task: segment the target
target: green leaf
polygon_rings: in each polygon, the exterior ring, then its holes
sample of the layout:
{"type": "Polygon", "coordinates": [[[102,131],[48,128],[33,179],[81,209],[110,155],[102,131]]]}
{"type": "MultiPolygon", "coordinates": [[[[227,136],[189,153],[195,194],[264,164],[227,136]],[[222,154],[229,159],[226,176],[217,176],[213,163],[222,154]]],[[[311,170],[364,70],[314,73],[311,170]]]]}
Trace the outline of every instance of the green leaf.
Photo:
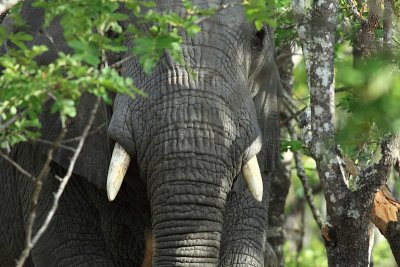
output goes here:
{"type": "Polygon", "coordinates": [[[280,149],[282,152],[285,151],[291,150],[292,152],[301,150],[304,146],[304,144],[303,143],[299,141],[287,140],[283,140],[280,145],[280,149]]]}

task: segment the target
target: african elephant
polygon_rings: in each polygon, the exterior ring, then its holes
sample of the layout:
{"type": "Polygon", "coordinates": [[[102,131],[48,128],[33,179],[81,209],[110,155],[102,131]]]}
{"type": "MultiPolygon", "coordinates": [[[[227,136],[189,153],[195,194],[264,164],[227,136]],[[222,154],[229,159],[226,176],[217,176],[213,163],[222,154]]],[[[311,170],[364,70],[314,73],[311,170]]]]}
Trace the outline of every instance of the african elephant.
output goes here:
{"type": "MultiPolygon", "coordinates": [[[[201,23],[202,30],[196,37],[186,38],[182,46],[185,65],[174,62],[166,51],[150,75],[145,74],[135,58],[125,61],[120,71],[123,76],[132,77],[136,85],[148,95],[134,99],[124,95],[114,95],[112,108],[103,103],[95,119],[93,134],[89,135],[54,218],[44,235],[33,249],[26,266],[151,266],[179,266],[263,266],[267,224],[268,178],[278,161],[278,143],[279,127],[277,115],[279,76],[274,60],[273,31],[266,26],[259,32],[245,18],[239,1],[231,1],[233,5],[221,10],[201,23]],[[112,155],[120,154],[128,164],[124,167],[112,155]],[[125,174],[114,176],[123,168],[127,169],[125,174]]],[[[13,266],[24,245],[24,227],[29,211],[29,200],[33,190],[32,182],[3,160],[0,164],[2,191],[0,202],[0,266],[13,266]]],[[[37,60],[44,65],[54,60],[56,51],[70,51],[64,42],[59,25],[54,21],[44,33],[38,29],[43,17],[42,10],[32,8],[27,0],[20,14],[28,21],[34,39],[29,45],[43,43],[50,47],[50,51],[37,60]],[[47,35],[54,37],[51,44],[47,35]]],[[[51,204],[53,192],[59,184],[57,178],[65,173],[72,152],[60,147],[55,153],[49,176],[45,182],[34,229],[40,225],[51,204]]],[[[35,141],[18,145],[9,155],[26,169],[37,175],[45,159],[48,146],[35,141]]],[[[77,117],[70,122],[66,140],[80,135],[95,100],[93,96],[84,95],[79,104],[77,117]]],[[[61,128],[58,118],[46,112],[42,116],[42,139],[53,141],[61,128]]],[[[181,9],[180,1],[157,1],[157,10],[181,9]]],[[[203,8],[220,6],[219,1],[197,0],[193,3],[203,8]]],[[[118,56],[123,59],[129,56],[129,51],[118,56]]]]}

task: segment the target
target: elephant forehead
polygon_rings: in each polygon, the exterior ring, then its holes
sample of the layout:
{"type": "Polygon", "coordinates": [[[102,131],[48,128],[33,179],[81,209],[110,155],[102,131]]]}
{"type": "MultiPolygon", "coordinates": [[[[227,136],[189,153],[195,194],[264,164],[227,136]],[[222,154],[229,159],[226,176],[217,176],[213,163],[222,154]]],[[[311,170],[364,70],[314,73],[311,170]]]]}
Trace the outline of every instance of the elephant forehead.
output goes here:
{"type": "Polygon", "coordinates": [[[175,98],[164,102],[152,103],[149,99],[149,111],[141,112],[140,121],[137,126],[142,125],[141,129],[136,129],[147,133],[149,137],[154,137],[164,133],[172,138],[173,137],[179,141],[187,141],[192,138],[205,138],[205,141],[212,142],[216,142],[217,136],[221,138],[222,142],[228,147],[235,138],[239,135],[240,120],[244,120],[237,113],[220,102],[216,101],[209,95],[201,102],[201,96],[190,95],[190,90],[188,94],[183,93],[175,98]]]}
{"type": "Polygon", "coordinates": [[[198,77],[198,80],[190,82],[179,77],[172,76],[162,82],[158,83],[158,87],[150,89],[148,98],[135,99],[134,108],[140,123],[146,128],[148,133],[155,133],[162,127],[182,123],[196,123],[203,124],[214,129],[214,131],[218,131],[234,140],[238,134],[239,135],[249,132],[249,123],[256,120],[252,111],[252,104],[250,95],[248,90],[243,90],[244,84],[237,81],[237,84],[232,84],[227,82],[219,77],[208,82],[204,77],[198,77]]]}

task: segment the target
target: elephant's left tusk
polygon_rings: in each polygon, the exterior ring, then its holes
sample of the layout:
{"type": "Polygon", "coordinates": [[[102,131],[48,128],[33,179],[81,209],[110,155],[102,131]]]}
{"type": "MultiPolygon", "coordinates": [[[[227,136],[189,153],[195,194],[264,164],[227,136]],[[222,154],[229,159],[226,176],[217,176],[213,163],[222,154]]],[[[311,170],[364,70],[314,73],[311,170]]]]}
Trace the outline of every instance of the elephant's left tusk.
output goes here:
{"type": "Polygon", "coordinates": [[[109,168],[107,180],[107,193],[109,201],[113,201],[118,193],[130,163],[130,157],[123,147],[116,142],[113,152],[109,168]]]}
{"type": "Polygon", "coordinates": [[[256,155],[255,157],[254,155],[242,168],[242,173],[245,181],[250,192],[255,199],[260,202],[262,201],[263,193],[263,185],[262,178],[256,155]]]}

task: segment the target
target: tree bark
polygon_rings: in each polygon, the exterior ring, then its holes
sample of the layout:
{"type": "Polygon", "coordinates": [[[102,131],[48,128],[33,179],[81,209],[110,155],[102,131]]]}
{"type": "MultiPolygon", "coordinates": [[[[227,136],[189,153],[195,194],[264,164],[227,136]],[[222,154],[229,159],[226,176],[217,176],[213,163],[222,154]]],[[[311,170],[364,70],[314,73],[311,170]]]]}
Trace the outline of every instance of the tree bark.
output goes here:
{"type": "Polygon", "coordinates": [[[369,266],[371,242],[373,235],[372,225],[368,219],[373,197],[370,190],[362,189],[354,191],[349,189],[345,161],[335,141],[335,95],[334,72],[334,54],[337,8],[337,1],[330,0],[320,1],[315,1],[310,11],[306,9],[304,2],[296,0],[292,3],[298,7],[294,7],[299,22],[298,32],[302,45],[308,77],[308,85],[310,90],[311,104],[311,110],[308,121],[310,122],[311,138],[307,144],[311,155],[316,160],[317,168],[323,189],[327,205],[327,218],[321,229],[327,253],[329,266],[369,266]]]}
{"type": "Polygon", "coordinates": [[[379,26],[379,22],[381,15],[381,0],[368,0],[368,19],[361,22],[361,26],[359,31],[356,35],[354,42],[353,51],[354,60],[356,64],[361,60],[366,58],[370,56],[375,53],[377,49],[376,34],[376,30],[379,26]]]}
{"type": "Polygon", "coordinates": [[[391,222],[388,224],[387,233],[385,236],[389,243],[394,257],[397,264],[398,265],[400,266],[400,222],[399,220],[395,222],[391,222]]]}
{"type": "Polygon", "coordinates": [[[384,46],[389,49],[391,44],[393,33],[393,17],[394,13],[393,6],[393,0],[384,0],[384,4],[383,23],[383,30],[384,30],[383,34],[383,38],[384,46]]]}

